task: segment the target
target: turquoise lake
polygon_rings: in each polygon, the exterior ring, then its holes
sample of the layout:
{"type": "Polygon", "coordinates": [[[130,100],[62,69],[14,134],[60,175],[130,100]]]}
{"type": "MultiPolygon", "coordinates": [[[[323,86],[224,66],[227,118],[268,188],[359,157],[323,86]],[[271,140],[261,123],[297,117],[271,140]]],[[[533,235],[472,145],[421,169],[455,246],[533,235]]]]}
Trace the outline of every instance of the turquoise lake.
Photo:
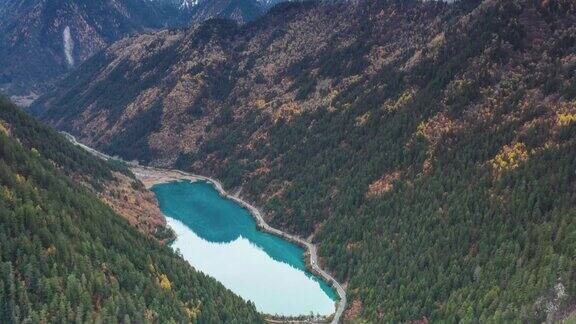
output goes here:
{"type": "Polygon", "coordinates": [[[177,238],[172,245],[195,268],[213,277],[235,293],[254,303],[259,311],[268,314],[291,315],[307,315],[311,313],[325,315],[334,314],[336,294],[329,285],[306,270],[303,255],[304,251],[301,247],[270,234],[258,231],[254,220],[247,210],[230,200],[223,198],[209,183],[182,181],[156,185],[151,189],[156,195],[162,211],[166,216],[168,224],[176,233],[177,238]]]}

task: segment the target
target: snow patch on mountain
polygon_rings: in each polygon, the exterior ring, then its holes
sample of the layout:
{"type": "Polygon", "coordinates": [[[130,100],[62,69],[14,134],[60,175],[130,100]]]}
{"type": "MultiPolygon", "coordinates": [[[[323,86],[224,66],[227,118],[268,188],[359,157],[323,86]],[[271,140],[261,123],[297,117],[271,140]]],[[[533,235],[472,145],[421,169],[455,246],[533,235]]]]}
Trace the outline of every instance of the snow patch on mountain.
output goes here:
{"type": "Polygon", "coordinates": [[[68,65],[72,67],[74,66],[74,62],[73,51],[74,45],[69,26],[66,26],[63,32],[64,50],[64,52],[68,65]]]}
{"type": "Polygon", "coordinates": [[[197,5],[198,4],[198,0],[182,0],[182,2],[180,6],[180,9],[188,9],[197,5]]]}

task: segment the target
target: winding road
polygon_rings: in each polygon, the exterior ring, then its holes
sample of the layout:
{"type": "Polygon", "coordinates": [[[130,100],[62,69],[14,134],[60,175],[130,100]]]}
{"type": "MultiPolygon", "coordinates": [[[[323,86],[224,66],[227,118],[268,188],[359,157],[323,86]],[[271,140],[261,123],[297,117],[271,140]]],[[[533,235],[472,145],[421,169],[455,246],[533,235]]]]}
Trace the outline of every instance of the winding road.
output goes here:
{"type": "MultiPolygon", "coordinates": [[[[259,228],[264,231],[278,236],[300,245],[308,251],[310,270],[321,277],[335,289],[340,299],[337,304],[336,311],[333,316],[331,323],[336,324],[340,322],[347,303],[346,292],[340,283],[331,275],[319,266],[316,245],[309,241],[294,235],[289,234],[270,226],[264,219],[260,210],[237,196],[228,194],[224,189],[222,184],[218,180],[203,176],[192,174],[178,170],[163,169],[152,167],[136,165],[125,161],[130,167],[132,172],[141,180],[148,180],[143,182],[149,187],[154,184],[177,180],[181,180],[204,181],[210,183],[223,196],[236,202],[248,210],[255,219],[259,228]],[[154,179],[151,183],[149,180],[152,176],[154,179]]],[[[77,141],[75,137],[70,134],[63,132],[67,139],[74,144],[79,146],[96,156],[105,160],[114,159],[119,160],[87,146],[77,141]]]]}

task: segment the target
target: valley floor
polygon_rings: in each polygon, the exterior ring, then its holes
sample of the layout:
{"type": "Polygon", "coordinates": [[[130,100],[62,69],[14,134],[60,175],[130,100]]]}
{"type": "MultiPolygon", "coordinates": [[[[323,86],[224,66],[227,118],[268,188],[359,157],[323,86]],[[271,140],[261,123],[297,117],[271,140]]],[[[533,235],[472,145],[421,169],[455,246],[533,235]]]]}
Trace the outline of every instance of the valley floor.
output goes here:
{"type": "MultiPolygon", "coordinates": [[[[248,203],[237,196],[228,194],[218,180],[203,176],[188,173],[178,170],[170,170],[130,164],[131,172],[143,183],[148,190],[155,185],[168,182],[185,180],[194,181],[204,181],[212,184],[221,195],[236,202],[248,210],[255,219],[260,230],[279,236],[287,240],[302,246],[306,249],[308,257],[307,264],[310,269],[310,271],[321,277],[335,289],[339,297],[335,313],[331,320],[331,324],[339,323],[346,307],[347,301],[345,289],[334,277],[320,267],[318,263],[317,248],[309,239],[304,239],[297,236],[286,233],[270,226],[264,219],[259,209],[248,203]]],[[[77,141],[72,135],[65,133],[66,137],[73,143],[80,146],[98,157],[105,159],[112,159],[112,157],[87,146],[77,141]]]]}

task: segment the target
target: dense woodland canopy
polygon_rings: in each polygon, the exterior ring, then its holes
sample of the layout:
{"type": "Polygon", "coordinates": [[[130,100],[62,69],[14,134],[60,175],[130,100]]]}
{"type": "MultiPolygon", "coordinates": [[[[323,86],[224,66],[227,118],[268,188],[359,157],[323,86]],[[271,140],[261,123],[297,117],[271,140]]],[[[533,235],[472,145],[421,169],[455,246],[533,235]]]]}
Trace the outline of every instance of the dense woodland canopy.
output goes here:
{"type": "Polygon", "coordinates": [[[4,99],[0,99],[0,323],[87,323],[146,322],[169,323],[197,322],[202,323],[257,323],[262,321],[253,304],[246,303],[213,279],[197,272],[167,247],[141,234],[107,206],[98,200],[93,192],[70,178],[66,174],[80,172],[97,182],[111,176],[111,171],[123,169],[96,159],[68,142],[63,136],[33,120],[4,99]]]}
{"type": "Polygon", "coordinates": [[[169,32],[132,38],[119,43],[97,56],[63,82],[58,90],[40,100],[35,109],[44,119],[109,152],[152,164],[173,166],[218,177],[231,188],[243,186],[242,194],[265,208],[273,224],[304,236],[315,234],[323,263],[348,285],[350,305],[346,318],[360,322],[403,322],[422,319],[443,322],[533,322],[559,318],[576,303],[576,41],[576,4],[569,0],[465,0],[454,3],[382,0],[330,5],[311,3],[281,5],[258,21],[243,28],[222,20],[183,32],[169,32]]]}

